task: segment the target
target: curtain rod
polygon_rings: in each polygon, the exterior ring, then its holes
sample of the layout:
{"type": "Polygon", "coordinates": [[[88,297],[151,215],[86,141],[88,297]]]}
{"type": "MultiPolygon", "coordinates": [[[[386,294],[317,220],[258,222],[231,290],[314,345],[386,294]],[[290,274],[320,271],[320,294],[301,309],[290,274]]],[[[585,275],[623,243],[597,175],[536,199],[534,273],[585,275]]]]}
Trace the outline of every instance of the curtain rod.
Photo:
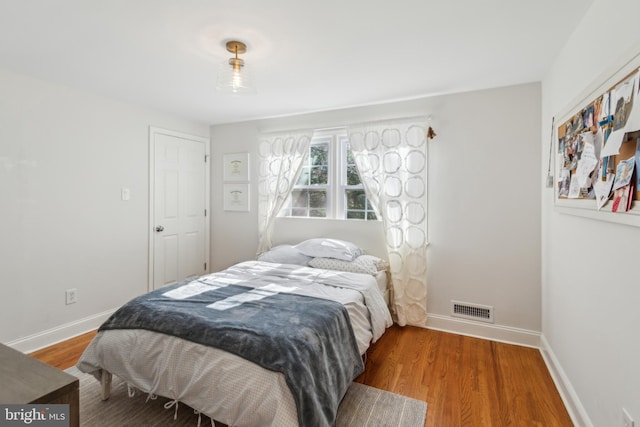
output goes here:
{"type": "Polygon", "coordinates": [[[306,128],[286,129],[281,129],[262,131],[261,129],[259,133],[266,134],[282,133],[286,132],[291,133],[302,132],[306,132],[310,130],[314,132],[323,132],[344,129],[351,125],[358,125],[370,123],[399,120],[426,120],[427,127],[431,127],[432,117],[429,113],[429,115],[419,115],[399,117],[382,118],[360,121],[356,120],[349,123],[317,128],[313,127],[306,128]]]}

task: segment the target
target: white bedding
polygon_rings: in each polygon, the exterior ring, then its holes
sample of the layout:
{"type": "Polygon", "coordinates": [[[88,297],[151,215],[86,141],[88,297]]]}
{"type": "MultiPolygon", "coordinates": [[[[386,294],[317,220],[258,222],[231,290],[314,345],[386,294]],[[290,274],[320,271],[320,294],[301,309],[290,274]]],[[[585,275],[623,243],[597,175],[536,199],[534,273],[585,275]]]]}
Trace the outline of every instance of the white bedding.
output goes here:
{"type": "MultiPolygon", "coordinates": [[[[100,332],[87,348],[77,365],[82,372],[89,372],[104,369],[120,377],[138,389],[182,402],[223,423],[235,426],[298,426],[296,407],[283,374],[267,370],[242,358],[220,350],[158,333],[140,330],[111,330],[100,332]]],[[[252,275],[267,274],[276,283],[279,276],[296,277],[297,288],[293,293],[324,298],[340,302],[346,307],[349,314],[360,353],[364,354],[370,344],[379,338],[392,321],[377,280],[371,275],[324,270],[292,265],[249,261],[212,275],[219,279],[228,277],[249,279],[252,275]]]]}

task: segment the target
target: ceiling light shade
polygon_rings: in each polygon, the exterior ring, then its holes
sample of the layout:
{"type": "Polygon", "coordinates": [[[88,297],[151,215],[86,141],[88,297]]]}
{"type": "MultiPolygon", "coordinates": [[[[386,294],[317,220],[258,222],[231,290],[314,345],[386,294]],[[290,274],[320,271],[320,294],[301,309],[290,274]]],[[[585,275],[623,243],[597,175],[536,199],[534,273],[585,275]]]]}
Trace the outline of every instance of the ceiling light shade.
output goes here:
{"type": "Polygon", "coordinates": [[[246,46],[243,42],[235,41],[230,41],[226,43],[226,49],[235,55],[235,56],[226,61],[221,64],[219,69],[216,89],[219,91],[228,92],[235,94],[250,94],[255,93],[255,88],[250,68],[248,68],[243,59],[238,58],[238,54],[242,54],[246,53],[246,46]]]}

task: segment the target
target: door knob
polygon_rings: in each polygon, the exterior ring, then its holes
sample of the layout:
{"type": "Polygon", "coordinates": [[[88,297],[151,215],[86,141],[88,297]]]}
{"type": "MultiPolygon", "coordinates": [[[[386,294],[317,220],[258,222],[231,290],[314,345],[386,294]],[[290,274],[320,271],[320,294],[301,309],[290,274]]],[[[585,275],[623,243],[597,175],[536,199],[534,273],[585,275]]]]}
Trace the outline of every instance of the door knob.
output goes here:
{"type": "Polygon", "coordinates": [[[161,225],[160,225],[156,227],[155,230],[156,232],[160,232],[164,231],[164,227],[161,225]]]}

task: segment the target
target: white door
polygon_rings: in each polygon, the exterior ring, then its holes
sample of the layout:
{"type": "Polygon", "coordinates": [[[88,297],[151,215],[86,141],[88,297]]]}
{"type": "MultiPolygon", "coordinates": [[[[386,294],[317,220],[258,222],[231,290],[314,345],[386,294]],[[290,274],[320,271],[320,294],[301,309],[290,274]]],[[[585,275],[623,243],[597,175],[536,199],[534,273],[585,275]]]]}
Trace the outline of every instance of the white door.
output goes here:
{"type": "Polygon", "coordinates": [[[201,138],[195,139],[152,129],[151,136],[153,169],[152,184],[152,264],[152,288],[156,289],[190,277],[200,276],[207,271],[208,243],[206,220],[206,209],[208,185],[206,141],[201,138]]]}

